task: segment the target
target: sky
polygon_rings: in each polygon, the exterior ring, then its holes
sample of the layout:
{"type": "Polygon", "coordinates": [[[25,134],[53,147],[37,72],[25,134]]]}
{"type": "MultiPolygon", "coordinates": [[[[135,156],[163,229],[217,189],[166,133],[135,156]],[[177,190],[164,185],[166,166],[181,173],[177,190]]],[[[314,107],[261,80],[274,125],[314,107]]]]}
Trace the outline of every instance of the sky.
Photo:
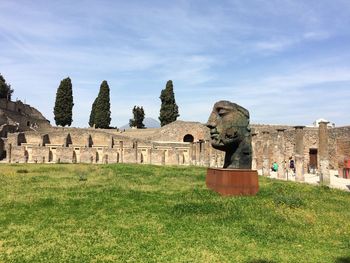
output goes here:
{"type": "Polygon", "coordinates": [[[107,79],[110,89],[112,127],[119,127],[127,123],[132,116],[133,105],[143,106],[147,117],[158,119],[160,106],[160,93],[168,80],[172,80],[181,120],[206,122],[215,102],[221,100],[229,100],[249,109],[252,124],[266,124],[311,125],[317,118],[324,118],[338,126],[350,125],[350,0],[203,0],[93,1],[78,1],[0,0],[0,72],[15,91],[12,97],[35,107],[54,125],[53,109],[57,89],[61,80],[69,76],[72,80],[74,102],[72,127],[87,127],[92,104],[98,93],[101,82],[107,79]]]}

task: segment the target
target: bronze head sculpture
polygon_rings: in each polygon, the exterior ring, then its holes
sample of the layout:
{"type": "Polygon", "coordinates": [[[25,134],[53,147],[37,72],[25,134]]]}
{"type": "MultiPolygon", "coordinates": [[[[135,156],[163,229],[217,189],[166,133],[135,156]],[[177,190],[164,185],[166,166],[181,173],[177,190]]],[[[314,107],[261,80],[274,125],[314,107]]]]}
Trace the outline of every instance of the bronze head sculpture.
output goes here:
{"type": "Polygon", "coordinates": [[[235,103],[227,101],[220,101],[215,103],[212,112],[206,125],[210,130],[211,143],[214,148],[225,152],[225,160],[223,168],[242,169],[251,169],[252,157],[251,134],[249,123],[249,111],[235,103]]]}

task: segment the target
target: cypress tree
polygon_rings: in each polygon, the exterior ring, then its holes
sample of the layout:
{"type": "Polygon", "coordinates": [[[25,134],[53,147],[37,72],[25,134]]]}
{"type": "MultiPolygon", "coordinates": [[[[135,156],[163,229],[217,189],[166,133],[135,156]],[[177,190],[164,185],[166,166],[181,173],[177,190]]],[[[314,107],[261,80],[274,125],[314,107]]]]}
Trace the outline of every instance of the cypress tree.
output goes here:
{"type": "Polygon", "coordinates": [[[143,123],[143,122],[145,115],[144,110],[142,106],[141,107],[137,106],[134,106],[133,111],[133,119],[130,119],[129,122],[129,126],[132,127],[143,128],[146,126],[143,123]]]}
{"type": "Polygon", "coordinates": [[[161,98],[161,103],[160,114],[159,119],[161,123],[161,126],[163,126],[170,123],[174,121],[180,116],[178,112],[178,107],[175,101],[175,97],[173,89],[173,85],[172,80],[170,80],[166,83],[166,88],[161,91],[160,100],[161,98]]]}
{"type": "Polygon", "coordinates": [[[110,114],[111,116],[110,105],[110,90],[107,81],[104,80],[101,84],[100,89],[98,96],[96,100],[95,109],[93,112],[94,116],[94,123],[96,128],[104,128],[106,129],[110,127],[110,123],[111,119],[110,114]]]}
{"type": "Polygon", "coordinates": [[[72,122],[72,109],[74,105],[73,101],[72,86],[71,80],[68,76],[67,78],[63,79],[60,84],[57,90],[56,97],[56,99],[54,109],[54,117],[56,125],[65,126],[70,126],[72,122]]]}
{"type": "Polygon", "coordinates": [[[0,98],[6,98],[7,100],[11,100],[11,97],[14,90],[13,89],[12,90],[10,85],[6,83],[6,81],[2,75],[0,73],[0,98]]]}
{"type": "Polygon", "coordinates": [[[96,98],[93,103],[92,106],[92,107],[89,120],[89,126],[92,127],[94,126],[95,122],[95,114],[96,106],[97,98],[96,98]]]}

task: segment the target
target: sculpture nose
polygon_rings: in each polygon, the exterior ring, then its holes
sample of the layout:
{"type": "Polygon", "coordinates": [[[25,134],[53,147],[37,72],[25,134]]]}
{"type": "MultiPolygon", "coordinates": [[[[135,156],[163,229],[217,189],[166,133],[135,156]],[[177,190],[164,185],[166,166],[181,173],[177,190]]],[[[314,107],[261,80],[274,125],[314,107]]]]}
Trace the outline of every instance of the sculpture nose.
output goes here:
{"type": "Polygon", "coordinates": [[[212,113],[209,118],[206,124],[207,127],[211,129],[215,128],[216,126],[216,119],[214,114],[212,113]]]}

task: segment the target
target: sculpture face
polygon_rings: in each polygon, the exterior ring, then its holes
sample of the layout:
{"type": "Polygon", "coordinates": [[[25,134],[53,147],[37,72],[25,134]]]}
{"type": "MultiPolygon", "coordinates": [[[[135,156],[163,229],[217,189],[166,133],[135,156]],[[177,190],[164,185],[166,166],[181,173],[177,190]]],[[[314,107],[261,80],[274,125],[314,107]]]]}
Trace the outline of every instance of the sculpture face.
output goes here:
{"type": "Polygon", "coordinates": [[[228,167],[233,168],[246,168],[251,165],[251,142],[251,138],[249,126],[249,112],[245,109],[237,104],[226,101],[220,101],[214,104],[212,112],[206,125],[210,130],[210,134],[212,146],[216,149],[221,150],[226,152],[225,163],[224,168],[228,167]]]}
{"type": "Polygon", "coordinates": [[[220,101],[214,104],[213,110],[208,120],[207,125],[210,129],[211,142],[213,147],[220,150],[230,149],[242,141],[245,131],[249,123],[249,114],[247,117],[244,112],[238,110],[237,105],[227,101],[220,101]]]}

